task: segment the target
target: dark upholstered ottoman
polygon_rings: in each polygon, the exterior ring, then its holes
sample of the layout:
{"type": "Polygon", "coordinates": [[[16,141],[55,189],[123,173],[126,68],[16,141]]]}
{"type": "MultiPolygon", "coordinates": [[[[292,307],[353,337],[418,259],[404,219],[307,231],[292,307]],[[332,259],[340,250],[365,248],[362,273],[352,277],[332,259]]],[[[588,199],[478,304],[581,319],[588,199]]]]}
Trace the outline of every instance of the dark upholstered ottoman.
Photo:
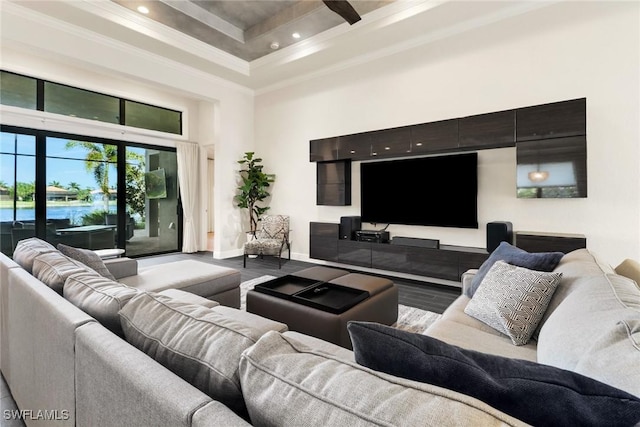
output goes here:
{"type": "Polygon", "coordinates": [[[248,291],[246,301],[247,311],[287,324],[290,330],[317,337],[349,349],[352,347],[347,328],[347,322],[354,320],[377,322],[388,325],[396,323],[398,314],[398,288],[392,281],[371,275],[352,273],[342,270],[325,267],[312,267],[293,274],[295,276],[327,282],[369,292],[368,298],[342,313],[337,314],[300,304],[293,301],[254,291],[248,291]]]}

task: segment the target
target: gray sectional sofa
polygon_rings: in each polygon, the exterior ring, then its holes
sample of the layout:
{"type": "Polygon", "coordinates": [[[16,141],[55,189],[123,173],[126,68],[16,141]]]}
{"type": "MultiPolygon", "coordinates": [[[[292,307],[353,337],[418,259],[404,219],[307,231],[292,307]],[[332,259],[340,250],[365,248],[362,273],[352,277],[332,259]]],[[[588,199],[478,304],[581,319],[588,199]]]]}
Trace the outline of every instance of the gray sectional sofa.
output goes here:
{"type": "MultiPolygon", "coordinates": [[[[1,368],[20,410],[66,410],[60,420],[26,419],[27,425],[130,426],[255,425],[263,426],[332,425],[521,425],[525,423],[473,397],[438,386],[385,374],[357,364],[351,351],[299,333],[288,331],[286,325],[228,307],[189,292],[169,289],[155,291],[119,286],[90,271],[75,272],[66,278],[62,296],[13,260],[0,254],[1,326],[1,368]],[[118,316],[122,330],[114,330],[113,316],[118,316]]],[[[584,374],[640,397],[640,290],[635,282],[596,260],[587,250],[580,250],[566,255],[555,270],[564,273],[533,343],[515,347],[509,339],[463,312],[470,299],[462,295],[426,333],[436,338],[466,348],[548,364],[584,374]]],[[[473,272],[465,275],[465,283],[470,282],[473,272]]],[[[116,272],[118,263],[106,267],[116,272]]]]}

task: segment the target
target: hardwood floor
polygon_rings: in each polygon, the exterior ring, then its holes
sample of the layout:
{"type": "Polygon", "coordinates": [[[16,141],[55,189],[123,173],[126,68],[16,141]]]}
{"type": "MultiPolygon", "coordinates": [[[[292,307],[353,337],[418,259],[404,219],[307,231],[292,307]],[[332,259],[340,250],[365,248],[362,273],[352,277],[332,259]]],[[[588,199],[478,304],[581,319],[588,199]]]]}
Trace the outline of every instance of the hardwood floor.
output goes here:
{"type": "MultiPolygon", "coordinates": [[[[265,275],[270,275],[278,277],[299,271],[318,264],[309,263],[295,260],[283,260],[281,269],[278,269],[278,260],[274,257],[265,257],[261,259],[247,259],[247,267],[243,269],[243,260],[242,256],[220,260],[214,259],[211,252],[200,252],[192,254],[186,254],[180,253],[137,258],[140,267],[187,259],[194,259],[212,264],[238,269],[241,273],[241,281],[247,281],[265,275]]],[[[461,293],[460,289],[438,284],[430,284],[396,277],[386,276],[399,286],[399,303],[405,305],[419,308],[441,314],[461,293]]],[[[355,269],[350,271],[357,272],[355,269]]]]}

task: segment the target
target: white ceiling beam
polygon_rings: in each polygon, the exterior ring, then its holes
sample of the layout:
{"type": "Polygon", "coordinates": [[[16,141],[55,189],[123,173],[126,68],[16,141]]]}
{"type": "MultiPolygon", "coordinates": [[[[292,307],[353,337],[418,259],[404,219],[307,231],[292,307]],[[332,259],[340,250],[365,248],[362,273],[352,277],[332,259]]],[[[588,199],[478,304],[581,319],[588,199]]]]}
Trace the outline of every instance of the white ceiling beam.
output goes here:
{"type": "Polygon", "coordinates": [[[174,9],[179,11],[188,16],[242,43],[245,43],[244,31],[227,21],[207,11],[191,1],[179,0],[160,0],[161,2],[174,9]]]}

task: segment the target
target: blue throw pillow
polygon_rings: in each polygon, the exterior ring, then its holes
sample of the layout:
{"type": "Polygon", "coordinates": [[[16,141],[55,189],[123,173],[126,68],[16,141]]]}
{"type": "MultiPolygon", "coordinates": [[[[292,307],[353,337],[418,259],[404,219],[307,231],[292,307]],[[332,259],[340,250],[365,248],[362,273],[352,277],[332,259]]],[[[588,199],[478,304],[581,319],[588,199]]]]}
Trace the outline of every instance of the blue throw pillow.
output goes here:
{"type": "Polygon", "coordinates": [[[509,264],[537,271],[550,272],[557,266],[564,254],[563,252],[558,252],[530,253],[524,250],[511,245],[506,242],[501,242],[499,246],[492,252],[487,260],[482,264],[477,273],[472,280],[471,286],[465,291],[465,295],[471,298],[488,272],[496,261],[502,260],[509,264]]]}
{"type": "Polygon", "coordinates": [[[524,360],[507,358],[459,348],[428,336],[410,333],[375,323],[363,322],[349,322],[348,326],[356,362],[368,368],[404,378],[435,385],[474,397],[505,413],[529,424],[539,426],[633,426],[640,421],[640,400],[628,393],[580,374],[550,366],[524,360]]]}

